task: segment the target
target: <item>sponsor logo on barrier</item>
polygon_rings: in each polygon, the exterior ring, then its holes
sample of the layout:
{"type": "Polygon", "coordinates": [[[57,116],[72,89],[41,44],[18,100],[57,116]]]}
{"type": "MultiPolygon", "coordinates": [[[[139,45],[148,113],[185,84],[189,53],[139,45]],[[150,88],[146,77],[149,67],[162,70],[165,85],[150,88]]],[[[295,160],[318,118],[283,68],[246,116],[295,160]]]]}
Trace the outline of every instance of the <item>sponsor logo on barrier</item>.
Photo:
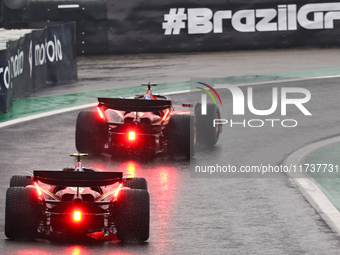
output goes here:
{"type": "MultiPolygon", "coordinates": [[[[15,78],[23,73],[24,67],[24,52],[21,50],[17,50],[17,54],[13,56],[10,56],[6,67],[1,67],[0,70],[0,78],[4,85],[6,89],[9,89],[11,85],[11,79],[15,78]]],[[[2,89],[0,85],[0,90],[2,89]]]]}
{"type": "Polygon", "coordinates": [[[168,14],[164,14],[164,21],[161,26],[165,30],[164,35],[179,35],[181,30],[187,28],[188,34],[223,33],[223,22],[229,22],[234,29],[240,32],[253,32],[257,31],[261,32],[272,31],[286,31],[297,30],[298,25],[305,29],[334,29],[334,20],[340,20],[340,3],[316,3],[303,5],[299,10],[295,4],[286,4],[278,5],[277,8],[239,10],[235,12],[231,10],[220,10],[214,13],[210,8],[171,8],[168,14]]]}
{"type": "Polygon", "coordinates": [[[54,42],[53,40],[47,41],[45,38],[45,43],[40,44],[36,44],[34,47],[34,55],[33,53],[32,40],[30,43],[29,55],[30,73],[30,77],[32,76],[33,62],[33,58],[34,60],[34,66],[41,66],[45,64],[47,59],[52,63],[53,62],[58,61],[63,59],[62,50],[62,46],[60,40],[55,37],[57,36],[54,36],[54,42]]]}
{"type": "Polygon", "coordinates": [[[11,78],[14,78],[18,76],[23,73],[24,65],[24,53],[21,49],[21,51],[18,50],[18,53],[15,55],[10,57],[10,70],[11,78]]]}
{"type": "MultiPolygon", "coordinates": [[[[28,56],[28,60],[30,67],[30,77],[32,77],[32,71],[34,66],[41,66],[46,64],[47,59],[51,62],[59,61],[63,59],[62,50],[62,46],[60,40],[54,36],[54,40],[47,41],[46,39],[44,44],[36,44],[34,47],[34,51],[33,53],[32,41],[30,41],[29,51],[28,56]]],[[[7,89],[10,88],[11,80],[17,77],[23,73],[24,69],[25,54],[23,50],[18,50],[14,56],[10,56],[10,58],[8,62],[8,66],[4,67],[0,67],[0,79],[2,79],[4,84],[7,89]]]]}
{"type": "MultiPolygon", "coordinates": [[[[1,67],[0,70],[0,79],[3,80],[3,84],[5,85],[6,89],[9,89],[10,87],[10,81],[11,79],[10,74],[10,70],[9,65],[10,67],[10,61],[8,61],[8,65],[5,67],[1,67]]],[[[0,90],[2,89],[0,85],[0,90]]]]}
{"type": "MultiPolygon", "coordinates": [[[[294,105],[302,112],[304,116],[310,116],[312,115],[307,109],[304,104],[310,101],[311,97],[310,91],[304,88],[292,87],[282,87],[280,92],[280,116],[287,116],[287,105],[294,105]],[[291,99],[288,95],[289,94],[293,95],[291,99]]],[[[265,125],[271,125],[273,128],[276,124],[280,123],[282,127],[295,127],[298,125],[298,121],[294,119],[266,119],[244,119],[240,121],[236,121],[232,119],[213,119],[213,126],[220,125],[225,125],[227,124],[231,127],[262,127],[265,125]]],[[[263,109],[259,110],[254,107],[253,96],[253,87],[247,87],[247,110],[251,113],[257,116],[268,116],[276,112],[278,108],[279,101],[278,88],[272,86],[272,106],[268,109],[263,109]]],[[[241,89],[235,85],[221,84],[216,84],[215,89],[228,89],[231,93],[233,101],[233,115],[244,116],[245,114],[245,96],[241,89]]],[[[211,93],[205,89],[199,88],[200,89],[207,93],[207,94],[201,94],[201,115],[207,115],[207,98],[206,96],[208,93],[215,103],[216,105],[216,101],[211,93]]],[[[198,83],[206,86],[217,95],[220,100],[221,105],[223,105],[219,95],[214,88],[204,83],[198,82],[198,83]]]]}

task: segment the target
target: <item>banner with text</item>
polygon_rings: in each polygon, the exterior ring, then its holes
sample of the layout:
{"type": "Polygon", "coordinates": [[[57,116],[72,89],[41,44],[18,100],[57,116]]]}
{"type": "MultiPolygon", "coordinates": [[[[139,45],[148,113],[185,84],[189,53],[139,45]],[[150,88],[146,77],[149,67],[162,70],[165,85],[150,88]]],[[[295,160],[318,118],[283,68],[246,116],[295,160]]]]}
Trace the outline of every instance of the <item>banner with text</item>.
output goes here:
{"type": "Polygon", "coordinates": [[[92,0],[83,1],[77,0],[67,3],[63,0],[50,1],[46,0],[33,1],[28,0],[26,4],[21,5],[16,8],[11,8],[9,1],[4,2],[2,8],[2,23],[5,28],[30,28],[43,27],[55,23],[67,23],[70,19],[76,23],[77,54],[102,54],[111,53],[115,54],[165,52],[240,50],[310,46],[338,46],[340,42],[340,37],[335,35],[340,34],[340,0],[321,1],[317,0],[232,0],[228,1],[220,0],[170,0],[166,2],[153,0],[146,1],[92,0]]]}
{"type": "MultiPolygon", "coordinates": [[[[11,96],[15,100],[22,98],[28,92],[32,92],[49,84],[56,84],[77,79],[77,74],[75,49],[74,28],[74,23],[69,23],[44,28],[46,29],[35,30],[15,41],[11,41],[7,43],[7,49],[4,54],[0,55],[0,70],[1,88],[0,93],[5,95],[0,99],[9,98],[7,91],[11,91],[11,96]]],[[[7,112],[9,107],[1,107],[0,112],[7,112]]],[[[9,105],[6,103],[2,102],[1,105],[9,105]]]]}
{"type": "Polygon", "coordinates": [[[289,1],[256,0],[250,1],[213,1],[171,0],[165,4],[161,1],[151,0],[146,2],[134,1],[124,2],[116,0],[108,0],[109,38],[111,52],[118,53],[157,52],[198,51],[232,50],[249,49],[280,48],[302,46],[336,46],[340,44],[340,37],[335,35],[340,33],[340,1],[303,1],[299,0],[289,1]]]}

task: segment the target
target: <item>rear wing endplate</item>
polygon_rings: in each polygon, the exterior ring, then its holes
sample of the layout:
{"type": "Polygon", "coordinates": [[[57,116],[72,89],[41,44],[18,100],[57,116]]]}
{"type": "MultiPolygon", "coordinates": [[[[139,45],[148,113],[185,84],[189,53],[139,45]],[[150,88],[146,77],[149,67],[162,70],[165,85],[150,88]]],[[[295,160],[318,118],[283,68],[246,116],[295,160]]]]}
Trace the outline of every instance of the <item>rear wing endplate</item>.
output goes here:
{"type": "Polygon", "coordinates": [[[66,171],[44,171],[36,170],[33,171],[34,175],[34,180],[35,180],[51,185],[73,187],[87,187],[102,186],[106,186],[111,185],[122,180],[122,172],[78,172],[72,171],[74,172],[66,171]]]}
{"type": "Polygon", "coordinates": [[[109,108],[116,110],[132,112],[150,112],[161,111],[171,107],[171,101],[169,100],[150,100],[132,99],[110,98],[98,98],[99,103],[109,108]]]}

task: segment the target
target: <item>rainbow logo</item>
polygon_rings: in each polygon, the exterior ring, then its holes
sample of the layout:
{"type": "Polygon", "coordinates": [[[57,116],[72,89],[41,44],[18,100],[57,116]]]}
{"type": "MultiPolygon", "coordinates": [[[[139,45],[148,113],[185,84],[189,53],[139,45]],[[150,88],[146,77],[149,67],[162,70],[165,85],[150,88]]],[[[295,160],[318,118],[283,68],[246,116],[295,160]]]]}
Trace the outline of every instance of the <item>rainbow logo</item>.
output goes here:
{"type": "MultiPolygon", "coordinates": [[[[202,115],[206,115],[207,113],[207,99],[206,94],[202,94],[201,99],[201,113],[202,115]]],[[[197,82],[197,83],[205,86],[211,90],[217,97],[222,107],[222,101],[219,95],[215,89],[211,86],[205,83],[199,82],[197,82]]],[[[199,89],[205,92],[211,97],[217,107],[217,103],[212,93],[208,90],[204,88],[196,87],[199,89]]]]}

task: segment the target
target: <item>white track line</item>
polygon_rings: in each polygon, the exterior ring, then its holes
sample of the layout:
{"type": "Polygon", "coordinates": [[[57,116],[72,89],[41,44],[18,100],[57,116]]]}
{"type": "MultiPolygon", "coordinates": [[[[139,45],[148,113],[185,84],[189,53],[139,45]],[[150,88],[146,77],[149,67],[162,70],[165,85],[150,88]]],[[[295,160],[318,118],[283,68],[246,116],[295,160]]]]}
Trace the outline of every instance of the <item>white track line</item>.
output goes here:
{"type": "Polygon", "coordinates": [[[25,117],[12,120],[0,123],[0,128],[6,127],[17,124],[27,121],[29,121],[41,118],[58,114],[63,113],[70,111],[77,110],[90,107],[93,107],[97,105],[97,103],[91,103],[93,104],[89,104],[78,106],[56,110],[38,114],[25,117]]]}
{"type": "MultiPolygon", "coordinates": [[[[329,76],[311,77],[300,78],[292,79],[288,79],[276,80],[260,82],[252,83],[234,84],[234,85],[237,86],[247,86],[262,85],[276,83],[281,83],[294,82],[310,80],[321,79],[327,79],[336,78],[340,78],[340,75],[329,75],[329,76]]],[[[228,85],[233,85],[232,83],[228,85]]]]}
{"type": "MultiPolygon", "coordinates": [[[[340,212],[327,197],[322,191],[314,182],[314,181],[307,176],[300,173],[288,173],[289,177],[293,178],[294,182],[299,186],[302,193],[308,201],[315,209],[330,228],[340,236],[340,212]]],[[[333,143],[340,142],[340,136],[332,138],[317,142],[309,145],[300,149],[293,153],[284,160],[283,165],[288,167],[292,165],[300,165],[302,160],[310,153],[315,150],[331,144],[333,143]]]]}

